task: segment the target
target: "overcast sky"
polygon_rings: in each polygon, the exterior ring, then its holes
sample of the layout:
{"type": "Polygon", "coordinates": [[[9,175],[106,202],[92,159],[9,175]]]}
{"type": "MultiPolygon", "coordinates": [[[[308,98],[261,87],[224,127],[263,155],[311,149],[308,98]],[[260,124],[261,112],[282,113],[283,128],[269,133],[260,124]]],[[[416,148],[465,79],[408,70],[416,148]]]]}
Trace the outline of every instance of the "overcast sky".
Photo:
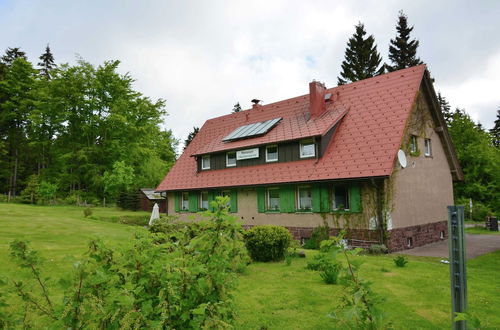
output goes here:
{"type": "Polygon", "coordinates": [[[177,138],[184,140],[193,126],[201,126],[206,119],[229,113],[237,101],[247,110],[253,97],[264,100],[264,104],[308,93],[308,83],[313,79],[325,82],[328,88],[336,85],[348,38],[353,34],[355,24],[363,22],[368,33],[374,35],[380,53],[387,62],[388,41],[396,35],[395,26],[399,10],[403,9],[414,28],[412,35],[420,41],[418,53],[435,79],[435,89],[443,94],[453,107],[465,108],[470,115],[488,128],[492,127],[500,101],[500,1],[274,1],[270,0],[220,1],[80,1],[62,0],[58,1],[0,0],[0,53],[8,47],[21,47],[35,65],[48,42],[58,63],[75,63],[76,55],[96,65],[106,60],[121,60],[121,73],[129,72],[136,80],[135,88],[147,96],[166,100],[168,115],[165,119],[165,127],[172,130],[177,138]]]}

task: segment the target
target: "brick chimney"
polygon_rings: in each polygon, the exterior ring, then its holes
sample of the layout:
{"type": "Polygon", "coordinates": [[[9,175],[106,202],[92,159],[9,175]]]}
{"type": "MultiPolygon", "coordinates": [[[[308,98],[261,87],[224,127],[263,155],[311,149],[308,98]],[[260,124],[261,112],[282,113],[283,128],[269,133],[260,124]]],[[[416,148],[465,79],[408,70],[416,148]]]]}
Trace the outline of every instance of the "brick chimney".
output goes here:
{"type": "Polygon", "coordinates": [[[320,82],[312,81],[309,85],[310,92],[309,96],[310,102],[309,108],[311,117],[318,117],[323,114],[326,109],[325,96],[325,92],[326,90],[325,85],[320,82]]]}

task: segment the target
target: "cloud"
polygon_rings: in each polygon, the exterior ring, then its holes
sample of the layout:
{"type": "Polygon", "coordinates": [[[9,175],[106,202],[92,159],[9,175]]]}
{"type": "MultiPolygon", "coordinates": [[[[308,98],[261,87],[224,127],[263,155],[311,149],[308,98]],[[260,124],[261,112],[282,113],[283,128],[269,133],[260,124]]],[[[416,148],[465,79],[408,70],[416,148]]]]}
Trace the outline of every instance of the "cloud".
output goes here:
{"type": "Polygon", "coordinates": [[[500,49],[500,36],[494,32],[500,30],[499,5],[495,2],[446,1],[438,2],[428,0],[416,2],[342,1],[197,1],[93,1],[77,2],[60,0],[0,2],[0,51],[10,46],[20,46],[35,64],[48,41],[57,61],[74,63],[76,53],[95,65],[114,58],[122,61],[120,69],[136,79],[135,87],[147,96],[166,99],[169,115],[165,120],[165,127],[173,130],[175,136],[183,140],[194,126],[201,126],[206,119],[229,113],[236,102],[249,109],[251,98],[261,99],[268,103],[308,93],[308,81],[317,79],[332,87],[336,84],[347,41],[359,21],[364,23],[369,34],[374,34],[380,52],[386,60],[389,40],[395,36],[395,27],[398,11],[403,8],[415,28],[412,35],[421,41],[419,53],[436,79],[436,89],[441,90],[451,103],[464,107],[486,126],[492,126],[492,118],[487,111],[498,93],[491,86],[500,86],[495,76],[500,49]]]}

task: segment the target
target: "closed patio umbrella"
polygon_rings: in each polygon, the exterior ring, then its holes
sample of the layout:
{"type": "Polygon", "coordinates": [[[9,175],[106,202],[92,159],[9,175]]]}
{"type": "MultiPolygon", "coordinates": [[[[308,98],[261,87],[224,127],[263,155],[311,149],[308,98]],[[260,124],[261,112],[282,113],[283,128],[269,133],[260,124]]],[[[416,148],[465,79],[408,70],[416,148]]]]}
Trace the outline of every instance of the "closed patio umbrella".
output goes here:
{"type": "Polygon", "coordinates": [[[155,203],[153,207],[153,208],[150,219],[149,224],[149,226],[153,225],[154,221],[155,220],[160,218],[159,211],[159,207],[157,203],[155,203]]]}

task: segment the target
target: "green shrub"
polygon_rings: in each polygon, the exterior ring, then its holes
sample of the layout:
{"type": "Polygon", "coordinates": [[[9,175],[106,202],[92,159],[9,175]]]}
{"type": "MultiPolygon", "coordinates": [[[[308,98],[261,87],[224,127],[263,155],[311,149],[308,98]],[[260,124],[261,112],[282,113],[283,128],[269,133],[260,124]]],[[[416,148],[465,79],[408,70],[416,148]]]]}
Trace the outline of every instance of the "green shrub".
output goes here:
{"type": "Polygon", "coordinates": [[[331,258],[328,254],[324,253],[320,253],[316,255],[313,258],[307,262],[307,264],[306,268],[310,270],[322,271],[328,267],[328,265],[332,263],[332,259],[331,258]]]}
{"type": "Polygon", "coordinates": [[[128,210],[133,210],[135,211],[140,209],[141,207],[140,200],[140,196],[138,192],[139,191],[133,190],[131,191],[123,191],[118,195],[117,202],[117,206],[123,209],[128,210]]]}
{"type": "Polygon", "coordinates": [[[365,251],[369,254],[376,255],[389,253],[387,247],[383,244],[373,244],[365,251]]]}
{"type": "Polygon", "coordinates": [[[393,260],[396,266],[399,267],[405,267],[405,266],[408,262],[406,258],[404,256],[400,255],[393,259],[393,260]]]}
{"type": "Polygon", "coordinates": [[[256,226],[245,232],[245,243],[248,251],[251,257],[254,261],[263,261],[263,262],[283,260],[292,239],[290,232],[285,227],[270,225],[266,225],[262,226],[256,226]]]}
{"type": "Polygon", "coordinates": [[[304,248],[311,249],[319,249],[322,241],[325,240],[329,239],[329,235],[330,229],[326,224],[323,226],[319,226],[315,228],[312,232],[311,237],[307,240],[306,241],[304,245],[304,248]]]}
{"type": "Polygon", "coordinates": [[[84,217],[88,217],[92,215],[93,212],[91,208],[88,207],[83,210],[84,216],[84,217]]]}
{"type": "Polygon", "coordinates": [[[322,270],[320,274],[321,277],[326,284],[337,284],[338,278],[340,273],[342,269],[341,265],[335,262],[331,261],[330,262],[324,265],[322,270]]]}

